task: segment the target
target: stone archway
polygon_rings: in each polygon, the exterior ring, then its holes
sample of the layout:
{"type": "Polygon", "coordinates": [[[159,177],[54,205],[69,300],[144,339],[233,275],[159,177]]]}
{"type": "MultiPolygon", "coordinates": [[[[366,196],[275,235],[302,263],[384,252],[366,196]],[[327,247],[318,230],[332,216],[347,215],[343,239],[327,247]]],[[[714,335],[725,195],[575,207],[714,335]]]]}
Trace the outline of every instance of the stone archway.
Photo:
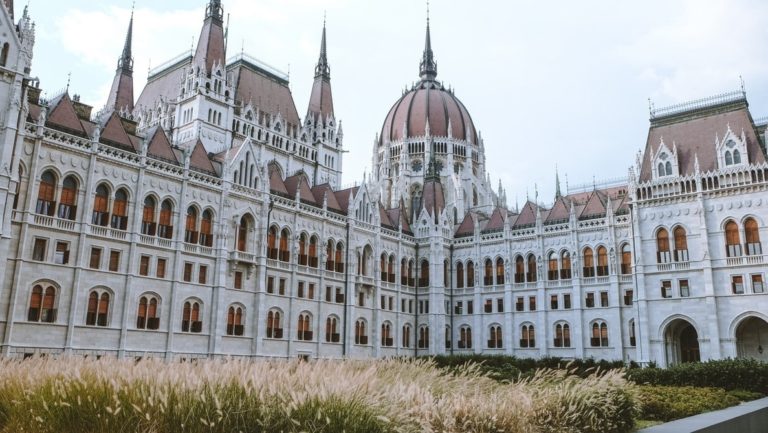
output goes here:
{"type": "Polygon", "coordinates": [[[750,316],[741,321],[737,327],[735,332],[736,340],[736,352],[738,358],[751,358],[763,361],[768,361],[768,322],[761,318],[753,316],[750,316]]]}
{"type": "Polygon", "coordinates": [[[681,363],[695,362],[699,362],[701,358],[700,354],[699,337],[695,327],[691,323],[684,319],[675,319],[668,324],[665,330],[664,335],[666,362],[668,366],[681,363]]]}

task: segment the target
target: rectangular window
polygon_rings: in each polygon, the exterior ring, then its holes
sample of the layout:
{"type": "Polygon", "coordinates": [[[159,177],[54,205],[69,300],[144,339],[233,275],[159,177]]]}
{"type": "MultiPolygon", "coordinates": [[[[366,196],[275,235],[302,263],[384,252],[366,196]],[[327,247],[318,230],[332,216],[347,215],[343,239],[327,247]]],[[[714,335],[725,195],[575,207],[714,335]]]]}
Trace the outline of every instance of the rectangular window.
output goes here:
{"type": "Polygon", "coordinates": [[[55,254],[54,259],[55,264],[68,264],[69,260],[70,251],[69,250],[69,242],[57,242],[55,254]]]}
{"type": "Polygon", "coordinates": [[[186,263],[184,264],[183,273],[183,281],[186,282],[192,282],[193,264],[191,263],[186,263]]]}
{"type": "Polygon", "coordinates": [[[287,280],[284,278],[280,278],[279,281],[278,294],[282,296],[285,296],[286,290],[286,286],[287,280]]]}
{"type": "Polygon", "coordinates": [[[98,269],[100,268],[101,256],[102,251],[101,248],[92,248],[91,251],[89,263],[89,267],[92,269],[98,269]]]}
{"type": "Polygon", "coordinates": [[[609,306],[609,302],[608,293],[607,291],[601,291],[600,294],[600,299],[601,307],[607,307],[609,306]]]}
{"type": "Polygon", "coordinates": [[[303,298],[305,297],[304,286],[305,282],[301,281],[299,283],[298,281],[297,296],[299,298],[303,298]]]}
{"type": "Polygon", "coordinates": [[[524,311],[524,298],[522,297],[517,297],[516,302],[516,311],[520,312],[523,311],[524,311]]]}
{"type": "Polygon", "coordinates": [[[633,303],[633,290],[626,290],[624,293],[624,305],[627,306],[631,306],[633,303]]]}
{"type": "Polygon", "coordinates": [[[274,293],[274,281],[275,281],[273,276],[268,276],[267,281],[267,293],[272,294],[274,293]]]}
{"type": "MultiPolygon", "coordinates": [[[[156,270],[156,277],[159,278],[164,278],[166,277],[166,273],[167,259],[163,258],[159,258],[157,259],[156,270]]],[[[147,266],[148,268],[148,264],[147,262],[147,266]]]]}
{"type": "Polygon", "coordinates": [[[198,279],[198,283],[201,284],[206,284],[207,282],[207,271],[208,267],[205,265],[200,265],[199,268],[198,279]]]}
{"type": "Polygon", "coordinates": [[[406,301],[405,299],[401,299],[401,312],[405,313],[406,311],[406,301]]]}
{"type": "Polygon", "coordinates": [[[314,283],[308,283],[307,290],[307,298],[311,300],[313,300],[314,299],[315,285],[314,283]]]}
{"type": "Polygon", "coordinates": [[[380,309],[383,310],[386,308],[386,296],[382,295],[380,297],[380,309]]]}
{"type": "Polygon", "coordinates": [[[743,276],[732,276],[732,290],[734,294],[743,294],[744,292],[743,276]]]}
{"type": "Polygon", "coordinates": [[[593,292],[589,292],[586,294],[585,305],[588,308],[593,308],[595,305],[595,296],[593,292]]]}
{"type": "Polygon", "coordinates": [[[454,308],[454,314],[458,315],[462,315],[463,313],[463,302],[458,300],[454,308]]]}
{"type": "Polygon", "coordinates": [[[752,274],[751,277],[752,287],[753,293],[764,293],[764,289],[763,280],[762,274],[752,274]]]}
{"type": "Polygon", "coordinates": [[[564,309],[571,309],[571,295],[569,294],[564,294],[563,297],[563,301],[564,309]]]}
{"type": "Polygon", "coordinates": [[[474,314],[473,306],[473,302],[472,300],[468,300],[467,303],[467,314],[470,315],[474,314]]]}
{"type": "Polygon", "coordinates": [[[424,314],[424,301],[419,301],[418,304],[419,310],[419,314],[424,314]]]}
{"type": "Polygon", "coordinates": [[[536,296],[530,296],[529,299],[529,311],[536,311],[536,296]]]}
{"type": "Polygon", "coordinates": [[[240,271],[236,271],[234,277],[234,288],[240,290],[242,289],[242,281],[243,273],[240,271]]]}
{"type": "Polygon", "coordinates": [[[109,271],[112,272],[117,272],[119,271],[120,259],[121,252],[116,250],[111,250],[110,252],[109,265],[109,271]]]}
{"type": "Polygon", "coordinates": [[[332,302],[332,287],[330,286],[326,286],[325,293],[325,301],[328,302],[332,302]]]}
{"type": "Polygon", "coordinates": [[[149,256],[141,256],[140,259],[139,271],[139,275],[144,276],[148,276],[149,272],[149,268],[150,258],[149,256]]]}
{"type": "Polygon", "coordinates": [[[365,305],[365,295],[363,291],[358,291],[358,306],[360,307],[364,307],[365,305]]]}
{"type": "Polygon", "coordinates": [[[388,306],[390,311],[394,311],[394,296],[390,296],[388,300],[388,306]]]}
{"type": "Polygon", "coordinates": [[[689,280],[685,279],[681,279],[678,283],[679,283],[679,289],[681,298],[682,297],[689,297],[690,295],[689,280]]]}
{"type": "Polygon", "coordinates": [[[667,280],[661,282],[661,294],[662,298],[671,298],[672,296],[672,286],[671,281],[667,280]]]}
{"type": "Polygon", "coordinates": [[[335,299],[336,303],[343,304],[345,301],[344,293],[343,293],[341,288],[340,287],[336,287],[335,295],[335,299]]]}
{"type": "Polygon", "coordinates": [[[47,241],[46,239],[36,238],[34,241],[32,259],[36,261],[44,261],[46,257],[47,241]]]}
{"type": "Polygon", "coordinates": [[[558,295],[551,295],[550,300],[550,306],[552,310],[557,310],[558,308],[558,295]]]}
{"type": "Polygon", "coordinates": [[[502,298],[497,298],[497,312],[502,313],[504,312],[504,299],[502,298]]]}
{"type": "Polygon", "coordinates": [[[487,313],[492,313],[493,306],[493,302],[492,299],[486,299],[484,305],[484,312],[487,313]]]}
{"type": "Polygon", "coordinates": [[[413,306],[414,300],[410,299],[408,302],[408,313],[413,314],[414,312],[414,304],[413,306]]]}

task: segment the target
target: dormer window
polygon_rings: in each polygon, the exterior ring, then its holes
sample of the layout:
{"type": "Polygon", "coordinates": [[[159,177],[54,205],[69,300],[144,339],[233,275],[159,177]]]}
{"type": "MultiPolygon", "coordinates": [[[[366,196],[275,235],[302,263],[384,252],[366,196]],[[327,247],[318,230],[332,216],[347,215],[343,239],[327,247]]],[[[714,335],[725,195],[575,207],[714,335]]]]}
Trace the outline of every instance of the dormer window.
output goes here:
{"type": "Polygon", "coordinates": [[[726,144],[725,159],[725,165],[728,166],[732,165],[741,164],[741,154],[738,149],[735,148],[737,144],[733,140],[729,140],[726,144]]]}
{"type": "Polygon", "coordinates": [[[658,176],[660,177],[669,176],[673,175],[673,171],[672,164],[668,159],[669,159],[668,153],[662,153],[659,157],[660,162],[658,164],[658,176]]]}

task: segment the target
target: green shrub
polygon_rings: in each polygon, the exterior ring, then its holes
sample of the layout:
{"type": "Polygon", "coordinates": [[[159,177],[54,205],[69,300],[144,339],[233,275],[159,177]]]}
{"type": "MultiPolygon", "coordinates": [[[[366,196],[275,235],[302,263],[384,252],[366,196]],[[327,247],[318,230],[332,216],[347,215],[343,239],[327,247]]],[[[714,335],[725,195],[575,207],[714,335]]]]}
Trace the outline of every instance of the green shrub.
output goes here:
{"type": "Polygon", "coordinates": [[[456,367],[471,363],[479,364],[482,372],[497,380],[504,380],[511,381],[516,380],[518,376],[529,377],[533,375],[536,370],[547,369],[568,369],[571,373],[583,378],[599,371],[603,372],[614,369],[620,369],[625,367],[624,361],[616,361],[596,360],[592,358],[569,360],[557,357],[546,357],[538,359],[526,358],[518,358],[513,356],[499,355],[472,355],[441,355],[430,357],[438,367],[450,370],[456,367]]]}
{"type": "Polygon", "coordinates": [[[667,386],[653,386],[645,385],[639,387],[640,419],[666,422],[695,415],[702,413],[726,408],[738,404],[739,400],[722,389],[690,386],[681,387],[667,386]]]}
{"type": "Polygon", "coordinates": [[[680,364],[664,369],[654,368],[632,369],[628,371],[627,378],[638,384],[681,386],[714,387],[721,388],[727,390],[734,390],[739,389],[768,395],[768,364],[753,359],[723,360],[680,364]]]}
{"type": "Polygon", "coordinates": [[[764,394],[756,392],[748,391],[738,389],[740,390],[734,390],[728,391],[728,394],[736,398],[742,402],[746,402],[756,400],[764,397],[764,394]]]}

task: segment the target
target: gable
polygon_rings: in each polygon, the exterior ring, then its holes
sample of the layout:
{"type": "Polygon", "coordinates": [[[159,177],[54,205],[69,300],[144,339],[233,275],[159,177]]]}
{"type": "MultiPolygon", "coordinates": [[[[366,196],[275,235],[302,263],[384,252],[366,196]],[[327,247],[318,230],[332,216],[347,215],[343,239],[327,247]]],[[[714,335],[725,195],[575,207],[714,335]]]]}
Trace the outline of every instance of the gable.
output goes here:
{"type": "Polygon", "coordinates": [[[152,136],[151,140],[149,144],[147,154],[152,157],[178,165],[179,163],[177,158],[163,129],[158,127],[151,136],[152,136]]]}
{"type": "Polygon", "coordinates": [[[46,121],[46,125],[50,125],[56,129],[60,129],[66,132],[83,137],[87,137],[87,134],[78,116],[73,103],[67,94],[64,94],[50,113],[46,121]]]}

